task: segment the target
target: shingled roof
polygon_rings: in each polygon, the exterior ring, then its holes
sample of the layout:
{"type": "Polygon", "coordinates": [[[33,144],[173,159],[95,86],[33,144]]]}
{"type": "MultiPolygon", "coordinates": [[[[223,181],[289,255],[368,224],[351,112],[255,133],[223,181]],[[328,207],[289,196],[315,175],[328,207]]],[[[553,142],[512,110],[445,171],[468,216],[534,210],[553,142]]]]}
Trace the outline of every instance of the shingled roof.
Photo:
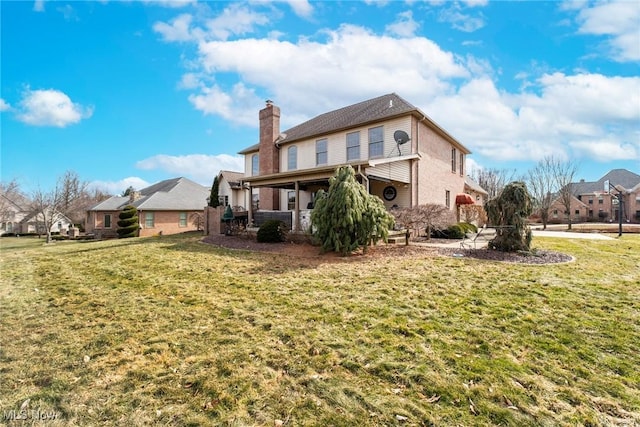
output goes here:
{"type": "Polygon", "coordinates": [[[179,210],[183,211],[194,210],[202,210],[207,204],[207,198],[210,194],[209,189],[188,179],[183,177],[179,177],[161,181],[139,191],[140,197],[131,203],[129,196],[114,196],[100,203],[89,210],[96,211],[119,210],[128,205],[132,205],[141,210],[179,210]]]}
{"type": "MultiPolygon", "coordinates": [[[[428,118],[424,113],[395,93],[391,93],[322,114],[282,132],[277,144],[285,144],[303,139],[332,133],[407,114],[413,113],[427,119],[432,126],[455,141],[453,137],[428,118]]],[[[242,150],[238,154],[245,154],[259,150],[259,144],[255,144],[242,150]]]]}
{"type": "Polygon", "coordinates": [[[640,175],[624,169],[613,169],[597,181],[593,182],[587,182],[583,181],[570,184],[574,195],[589,194],[593,194],[604,191],[604,184],[608,179],[610,183],[615,186],[621,186],[628,190],[632,189],[640,185],[640,175]]]}

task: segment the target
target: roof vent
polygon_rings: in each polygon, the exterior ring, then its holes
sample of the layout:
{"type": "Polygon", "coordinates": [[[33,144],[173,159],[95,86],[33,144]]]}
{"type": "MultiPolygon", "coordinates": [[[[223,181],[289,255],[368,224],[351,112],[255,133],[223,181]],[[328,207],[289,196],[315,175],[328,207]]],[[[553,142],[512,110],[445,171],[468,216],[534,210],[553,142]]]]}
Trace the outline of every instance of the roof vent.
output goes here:
{"type": "Polygon", "coordinates": [[[393,108],[393,101],[391,98],[389,101],[389,108],[393,108]]]}

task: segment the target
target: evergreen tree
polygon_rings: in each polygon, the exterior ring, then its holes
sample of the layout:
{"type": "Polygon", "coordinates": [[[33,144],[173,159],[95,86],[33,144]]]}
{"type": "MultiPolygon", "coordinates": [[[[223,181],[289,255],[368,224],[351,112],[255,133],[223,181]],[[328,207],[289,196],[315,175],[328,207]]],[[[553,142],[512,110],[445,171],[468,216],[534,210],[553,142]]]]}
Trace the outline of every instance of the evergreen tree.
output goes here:
{"type": "Polygon", "coordinates": [[[365,188],[356,181],[354,169],[350,166],[345,166],[338,169],[333,177],[329,181],[330,186],[328,192],[320,191],[316,199],[314,209],[311,216],[312,223],[315,229],[314,233],[321,243],[323,251],[331,250],[346,255],[362,246],[365,252],[368,245],[387,238],[389,228],[393,226],[395,219],[387,212],[382,200],[375,196],[368,194],[365,188]]]}
{"type": "Polygon", "coordinates": [[[490,200],[485,206],[490,224],[497,226],[496,231],[496,237],[489,242],[489,248],[505,252],[530,251],[531,235],[531,231],[527,223],[527,218],[531,215],[533,208],[532,200],[526,186],[523,182],[512,182],[505,187],[497,198],[490,200]]]}
{"type": "Polygon", "coordinates": [[[117,233],[120,238],[137,237],[139,228],[137,210],[134,206],[128,205],[120,212],[119,217],[117,233]]]}
{"type": "Polygon", "coordinates": [[[214,208],[220,206],[219,197],[219,180],[217,175],[214,179],[211,189],[209,200],[209,206],[214,208]]]}

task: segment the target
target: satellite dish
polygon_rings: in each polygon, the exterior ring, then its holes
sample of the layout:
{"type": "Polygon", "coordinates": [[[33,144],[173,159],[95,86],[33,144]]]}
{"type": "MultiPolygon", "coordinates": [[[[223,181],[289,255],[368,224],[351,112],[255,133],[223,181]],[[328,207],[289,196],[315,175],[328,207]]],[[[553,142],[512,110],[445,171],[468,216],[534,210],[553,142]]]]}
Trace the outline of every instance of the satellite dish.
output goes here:
{"type": "Polygon", "coordinates": [[[398,145],[400,145],[404,144],[410,140],[409,136],[406,132],[401,130],[398,130],[394,132],[394,139],[398,145]]]}
{"type": "Polygon", "coordinates": [[[410,138],[406,132],[401,130],[396,130],[394,133],[394,141],[395,139],[397,145],[398,155],[399,157],[401,154],[400,145],[404,144],[410,140],[410,138]]]}

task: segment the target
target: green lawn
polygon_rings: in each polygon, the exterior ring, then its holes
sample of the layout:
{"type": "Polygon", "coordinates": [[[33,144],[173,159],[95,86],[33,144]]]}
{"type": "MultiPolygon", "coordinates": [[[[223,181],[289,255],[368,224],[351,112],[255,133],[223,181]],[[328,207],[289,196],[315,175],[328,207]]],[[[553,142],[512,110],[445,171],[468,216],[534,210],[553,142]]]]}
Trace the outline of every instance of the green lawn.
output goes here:
{"type": "Polygon", "coordinates": [[[23,407],[27,425],[102,426],[168,425],[295,426],[305,425],[572,426],[640,426],[640,235],[625,235],[617,241],[534,239],[534,247],[570,253],[577,261],[562,265],[526,266],[423,254],[384,259],[372,255],[347,258],[296,258],[283,255],[224,250],[205,245],[192,235],[96,242],[27,243],[0,238],[0,424],[26,425],[8,420],[23,407]]]}

